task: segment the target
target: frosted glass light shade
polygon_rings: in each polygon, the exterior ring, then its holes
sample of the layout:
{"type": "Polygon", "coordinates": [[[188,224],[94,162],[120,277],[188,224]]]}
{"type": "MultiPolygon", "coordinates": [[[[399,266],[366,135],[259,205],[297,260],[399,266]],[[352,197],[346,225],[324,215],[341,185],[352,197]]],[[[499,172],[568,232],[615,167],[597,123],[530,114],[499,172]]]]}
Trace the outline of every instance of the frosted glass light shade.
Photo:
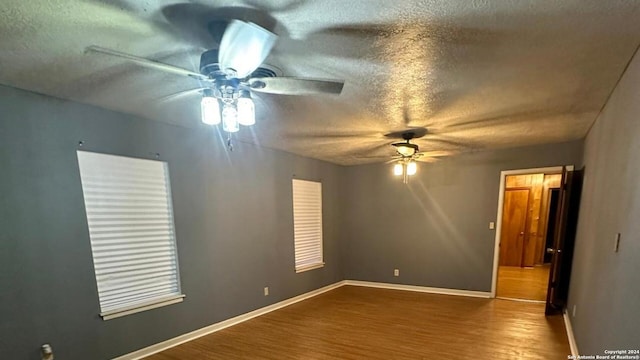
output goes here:
{"type": "Polygon", "coordinates": [[[225,106],[222,112],[223,130],[231,133],[239,131],[239,125],[237,117],[237,110],[232,106],[225,106]]]}
{"type": "Polygon", "coordinates": [[[417,170],[417,166],[416,162],[412,161],[410,161],[407,165],[407,175],[411,176],[416,174],[417,170]]]}
{"type": "Polygon", "coordinates": [[[255,124],[255,107],[254,103],[251,98],[247,97],[242,97],[237,99],[237,119],[240,125],[246,126],[250,126],[255,124]]]}
{"type": "Polygon", "coordinates": [[[403,174],[403,166],[401,163],[397,163],[394,165],[393,172],[395,176],[399,176],[403,174]]]}
{"type": "Polygon", "coordinates": [[[221,122],[220,113],[220,109],[218,101],[215,97],[209,96],[203,96],[201,103],[201,118],[202,122],[208,125],[216,125],[221,122]]]}

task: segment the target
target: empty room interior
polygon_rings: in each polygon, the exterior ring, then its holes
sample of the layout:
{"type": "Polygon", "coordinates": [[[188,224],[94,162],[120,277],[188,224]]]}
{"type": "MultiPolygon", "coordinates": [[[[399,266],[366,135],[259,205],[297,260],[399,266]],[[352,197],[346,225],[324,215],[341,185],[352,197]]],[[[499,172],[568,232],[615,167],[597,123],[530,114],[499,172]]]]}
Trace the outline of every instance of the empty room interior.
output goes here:
{"type": "Polygon", "coordinates": [[[263,1],[3,0],[0,6],[0,358],[13,360],[138,359],[560,359],[575,358],[640,359],[640,161],[640,2],[632,0],[502,1],[341,1],[267,0],[263,1]]]}

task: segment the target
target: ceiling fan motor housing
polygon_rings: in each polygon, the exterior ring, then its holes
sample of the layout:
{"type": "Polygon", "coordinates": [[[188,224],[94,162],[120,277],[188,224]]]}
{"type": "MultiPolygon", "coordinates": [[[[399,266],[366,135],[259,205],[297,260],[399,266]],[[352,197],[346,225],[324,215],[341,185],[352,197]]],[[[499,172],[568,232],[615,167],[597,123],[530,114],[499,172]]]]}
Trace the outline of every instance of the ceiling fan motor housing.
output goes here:
{"type": "Polygon", "coordinates": [[[402,134],[402,138],[407,141],[407,143],[416,136],[416,133],[412,131],[407,131],[402,134]]]}
{"type": "Polygon", "coordinates": [[[207,76],[212,79],[224,76],[224,74],[220,69],[218,62],[218,49],[212,49],[206,51],[201,54],[200,61],[200,73],[207,76]]]}
{"type": "MultiPolygon", "coordinates": [[[[218,49],[211,49],[202,53],[200,59],[200,68],[199,66],[200,73],[210,78],[215,80],[229,78],[220,68],[218,58],[219,53],[218,49]]],[[[276,69],[272,69],[267,67],[259,67],[247,78],[258,78],[277,77],[278,75],[276,69]]]]}
{"type": "Polygon", "coordinates": [[[402,133],[402,138],[407,142],[394,143],[392,144],[396,149],[399,154],[404,157],[410,157],[416,154],[419,150],[418,145],[410,143],[410,140],[414,138],[416,134],[411,131],[402,133]]]}

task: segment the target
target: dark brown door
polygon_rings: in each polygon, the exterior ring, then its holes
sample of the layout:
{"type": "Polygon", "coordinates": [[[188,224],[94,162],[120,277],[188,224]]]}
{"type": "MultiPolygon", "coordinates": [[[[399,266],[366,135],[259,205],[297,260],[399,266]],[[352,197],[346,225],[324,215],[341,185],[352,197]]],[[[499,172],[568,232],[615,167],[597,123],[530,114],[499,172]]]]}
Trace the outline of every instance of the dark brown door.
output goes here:
{"type": "Polygon", "coordinates": [[[526,223],[529,199],[529,189],[510,189],[505,191],[500,247],[500,252],[499,265],[504,266],[521,266],[523,257],[523,249],[526,233],[526,223]]]}
{"type": "Polygon", "coordinates": [[[569,171],[564,167],[560,191],[560,197],[556,214],[556,222],[553,246],[545,250],[552,255],[545,313],[549,315],[561,312],[566,304],[568,292],[572,258],[575,239],[582,181],[582,171],[569,171]]]}

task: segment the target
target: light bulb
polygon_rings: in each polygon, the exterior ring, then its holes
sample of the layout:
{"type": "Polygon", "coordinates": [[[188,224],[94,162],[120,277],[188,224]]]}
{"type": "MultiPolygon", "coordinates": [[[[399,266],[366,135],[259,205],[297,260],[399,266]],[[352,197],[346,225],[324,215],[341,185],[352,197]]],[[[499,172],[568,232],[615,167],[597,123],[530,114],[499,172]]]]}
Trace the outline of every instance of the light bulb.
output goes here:
{"type": "Polygon", "coordinates": [[[416,174],[417,170],[417,165],[415,161],[410,161],[407,165],[407,175],[411,176],[416,174]]]}
{"type": "Polygon", "coordinates": [[[223,130],[231,133],[239,131],[239,125],[237,117],[238,116],[237,111],[233,106],[229,105],[225,105],[223,109],[222,114],[223,130]]]}
{"type": "Polygon", "coordinates": [[[399,176],[403,174],[403,165],[400,163],[396,163],[394,166],[393,171],[395,176],[399,176]]]}
{"type": "Polygon", "coordinates": [[[219,124],[221,120],[220,115],[220,110],[218,101],[215,97],[204,95],[201,101],[201,119],[203,123],[210,125],[215,125],[219,124]]]}
{"type": "Polygon", "coordinates": [[[250,97],[241,97],[237,99],[237,119],[240,125],[246,126],[250,126],[255,124],[255,107],[254,103],[250,97]]]}

